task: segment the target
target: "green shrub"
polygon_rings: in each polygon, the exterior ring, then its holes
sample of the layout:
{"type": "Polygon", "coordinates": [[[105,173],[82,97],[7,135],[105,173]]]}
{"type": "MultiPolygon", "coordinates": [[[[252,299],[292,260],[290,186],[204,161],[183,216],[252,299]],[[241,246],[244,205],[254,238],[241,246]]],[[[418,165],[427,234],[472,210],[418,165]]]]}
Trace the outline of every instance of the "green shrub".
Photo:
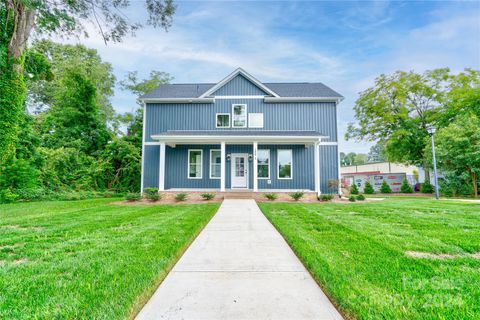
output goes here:
{"type": "Polygon", "coordinates": [[[137,201],[141,199],[141,194],[139,193],[127,193],[127,195],[125,197],[126,200],[130,202],[137,201]]]}
{"type": "Polygon", "coordinates": [[[408,182],[406,178],[404,178],[402,183],[400,191],[403,193],[413,193],[413,189],[408,182]]]}
{"type": "Polygon", "coordinates": [[[212,200],[215,196],[217,194],[213,193],[205,193],[201,194],[201,196],[203,199],[209,201],[207,200],[212,200]]]}
{"type": "Polygon", "coordinates": [[[353,183],[350,189],[350,194],[351,194],[355,195],[359,193],[357,185],[354,183],[353,183]]]}
{"type": "Polygon", "coordinates": [[[298,191],[290,193],[290,196],[296,201],[297,201],[303,197],[304,196],[304,192],[298,191]]]}
{"type": "Polygon", "coordinates": [[[330,194],[321,194],[318,198],[318,200],[326,202],[327,201],[331,201],[334,197],[334,195],[330,194]]]}
{"type": "Polygon", "coordinates": [[[45,199],[48,193],[46,190],[40,187],[32,187],[34,188],[30,188],[16,189],[14,193],[18,194],[20,200],[29,201],[36,201],[45,199]]]}
{"type": "Polygon", "coordinates": [[[108,198],[110,198],[118,196],[118,194],[113,191],[104,191],[103,193],[103,197],[108,198]]]}
{"type": "Polygon", "coordinates": [[[365,196],[361,194],[360,194],[356,196],[356,200],[359,201],[364,201],[365,200],[365,196]]]}
{"type": "Polygon", "coordinates": [[[367,194],[374,194],[374,192],[375,192],[373,187],[369,181],[368,180],[365,184],[364,189],[364,193],[367,194]]]}
{"type": "Polygon", "coordinates": [[[347,199],[351,202],[355,202],[356,200],[355,196],[353,195],[352,195],[347,199]]]}
{"type": "Polygon", "coordinates": [[[430,182],[426,181],[421,185],[420,192],[423,193],[433,193],[434,191],[434,187],[430,182]]]}
{"type": "Polygon", "coordinates": [[[157,188],[145,188],[144,190],[144,194],[147,199],[154,202],[159,200],[161,199],[161,195],[159,193],[157,188]]]}
{"type": "Polygon", "coordinates": [[[392,193],[392,191],[389,185],[386,181],[387,180],[383,180],[380,190],[381,193],[392,193]]]}
{"type": "Polygon", "coordinates": [[[2,189],[4,190],[0,190],[0,203],[10,203],[14,202],[19,198],[18,194],[17,194],[13,192],[9,189],[2,189]]]}
{"type": "Polygon", "coordinates": [[[277,199],[278,197],[279,196],[275,193],[265,193],[264,195],[268,200],[273,201],[277,199]]]}
{"type": "Polygon", "coordinates": [[[175,200],[178,201],[185,201],[187,199],[188,195],[187,193],[179,193],[175,195],[175,200]]]}

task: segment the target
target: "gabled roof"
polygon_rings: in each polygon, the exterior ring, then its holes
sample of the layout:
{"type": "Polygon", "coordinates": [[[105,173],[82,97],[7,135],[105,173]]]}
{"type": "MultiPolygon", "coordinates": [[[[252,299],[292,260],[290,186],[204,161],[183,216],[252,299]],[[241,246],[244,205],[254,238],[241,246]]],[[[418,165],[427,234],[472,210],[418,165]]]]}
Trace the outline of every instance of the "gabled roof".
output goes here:
{"type": "Polygon", "coordinates": [[[305,100],[308,99],[319,99],[342,100],[344,97],[337,92],[320,82],[313,83],[305,82],[283,83],[263,83],[256,79],[241,68],[239,68],[218,83],[197,83],[175,84],[165,84],[161,85],[152,91],[141,97],[141,99],[149,100],[160,99],[192,99],[203,100],[209,97],[236,76],[241,75],[246,78],[265,92],[266,99],[272,100],[287,100],[297,98],[305,100]]]}

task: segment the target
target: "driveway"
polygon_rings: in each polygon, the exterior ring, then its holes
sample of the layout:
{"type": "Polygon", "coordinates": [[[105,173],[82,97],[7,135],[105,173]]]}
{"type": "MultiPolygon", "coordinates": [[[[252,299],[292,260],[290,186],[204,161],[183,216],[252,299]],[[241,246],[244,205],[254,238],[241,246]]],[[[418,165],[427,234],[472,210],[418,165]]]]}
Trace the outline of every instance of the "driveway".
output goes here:
{"type": "Polygon", "coordinates": [[[180,259],[135,319],[139,320],[170,319],[343,319],[281,236],[260,211],[254,200],[225,200],[217,213],[180,259]]]}

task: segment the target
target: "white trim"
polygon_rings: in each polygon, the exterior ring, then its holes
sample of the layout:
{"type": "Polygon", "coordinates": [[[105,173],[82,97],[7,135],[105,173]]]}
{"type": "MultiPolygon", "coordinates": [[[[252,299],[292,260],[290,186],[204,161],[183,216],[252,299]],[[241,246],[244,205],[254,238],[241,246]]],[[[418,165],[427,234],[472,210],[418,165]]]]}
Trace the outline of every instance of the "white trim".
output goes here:
{"type": "Polygon", "coordinates": [[[229,113],[216,113],[215,116],[215,127],[218,128],[230,128],[231,126],[231,114],[229,113]],[[218,124],[217,117],[220,115],[228,115],[228,126],[224,127],[221,127],[216,124],[218,124]]]}
{"type": "Polygon", "coordinates": [[[142,147],[141,176],[141,193],[143,193],[144,189],[144,175],[145,157],[145,149],[146,141],[145,143],[146,131],[145,129],[146,125],[146,104],[142,103],[143,110],[143,114],[142,133],[142,147]]]}
{"type": "Polygon", "coordinates": [[[156,103],[160,104],[169,103],[214,103],[216,99],[212,98],[143,98],[145,99],[140,99],[141,102],[146,103],[156,103]]]}
{"type": "Polygon", "coordinates": [[[265,103],[271,103],[290,102],[335,102],[337,103],[343,100],[343,97],[265,97],[264,100],[265,103]]]}
{"type": "MultiPolygon", "coordinates": [[[[340,146],[341,145],[337,144],[337,158],[338,182],[338,187],[337,185],[338,191],[338,193],[341,197],[342,193],[342,190],[341,185],[342,187],[341,178],[342,178],[341,173],[340,151],[340,146]]],[[[339,128],[338,123],[338,106],[339,102],[338,101],[335,105],[336,119],[336,129],[337,141],[338,139],[339,128]]]]}
{"type": "Polygon", "coordinates": [[[160,142],[145,142],[144,145],[147,146],[155,145],[159,145],[162,143],[160,142]]]}
{"type": "Polygon", "coordinates": [[[253,136],[231,135],[222,135],[220,130],[219,134],[214,136],[210,135],[151,135],[152,139],[169,143],[180,144],[217,144],[223,141],[227,143],[243,143],[248,144],[256,141],[261,144],[312,144],[319,141],[323,136],[253,136]]]}
{"type": "Polygon", "coordinates": [[[254,141],[256,142],[253,142],[253,183],[253,191],[256,192],[258,191],[258,169],[257,164],[258,166],[257,160],[258,146],[258,142],[254,141]]]}
{"type": "Polygon", "coordinates": [[[202,179],[203,177],[203,149],[188,149],[187,156],[188,157],[187,161],[188,165],[187,170],[187,178],[190,179],[202,179]],[[201,168],[200,173],[200,177],[190,177],[190,151],[200,151],[201,157],[200,156],[201,161],[200,166],[201,168]]]}
{"type": "MultiPolygon", "coordinates": [[[[210,149],[209,154],[209,178],[212,179],[221,179],[221,174],[220,172],[220,177],[212,177],[212,153],[213,151],[217,151],[220,152],[220,158],[221,156],[221,149],[210,149]]],[[[221,164],[220,162],[220,166],[221,168],[221,164]]]]}
{"type": "Polygon", "coordinates": [[[215,99],[221,100],[230,99],[264,99],[265,97],[265,95],[257,95],[245,96],[237,95],[233,95],[231,96],[215,96],[215,99]]]}
{"type": "Polygon", "coordinates": [[[249,128],[264,128],[264,114],[262,113],[250,113],[247,115],[249,128]],[[261,117],[261,126],[253,126],[251,121],[250,120],[250,116],[258,116],[260,115],[261,117]]]}
{"type": "Polygon", "coordinates": [[[211,88],[201,95],[199,98],[204,98],[209,96],[222,87],[232,79],[236,76],[240,74],[249,80],[264,91],[271,95],[275,97],[280,97],[275,92],[270,89],[258,80],[241,68],[238,68],[235,70],[230,74],[211,88]]]}
{"type": "Polygon", "coordinates": [[[231,156],[231,169],[230,188],[233,189],[249,189],[249,157],[248,153],[232,153],[231,156]],[[246,179],[246,186],[244,187],[233,187],[233,180],[235,172],[234,168],[235,164],[234,158],[236,157],[242,157],[245,159],[244,166],[246,171],[245,175],[246,179]]]}
{"type": "Polygon", "coordinates": [[[247,104],[232,104],[231,111],[232,109],[231,115],[232,113],[231,123],[231,127],[234,128],[247,128],[248,124],[248,111],[247,104]],[[235,121],[234,118],[235,117],[234,108],[237,106],[244,106],[245,108],[245,125],[243,126],[236,126],[234,125],[235,121]]]}
{"type": "Polygon", "coordinates": [[[334,146],[338,145],[338,142],[320,142],[320,145],[325,146],[334,146]]]}
{"type": "Polygon", "coordinates": [[[220,189],[221,191],[225,191],[225,185],[226,169],[225,171],[226,165],[225,166],[226,158],[226,145],[224,141],[222,141],[221,144],[221,176],[220,189]]]}
{"type": "Polygon", "coordinates": [[[314,152],[314,183],[315,191],[318,197],[321,193],[320,188],[320,150],[319,143],[315,143],[314,152]]]}
{"type": "MultiPolygon", "coordinates": [[[[258,149],[258,151],[268,151],[268,177],[259,177],[257,178],[261,180],[266,180],[270,179],[270,175],[271,161],[271,156],[270,149],[258,149]]],[[[258,177],[258,172],[257,171],[257,175],[258,177]]],[[[258,168],[258,163],[257,166],[258,168]]],[[[258,158],[258,155],[257,156],[258,158]]]]}
{"type": "Polygon", "coordinates": [[[160,145],[159,156],[159,191],[164,191],[165,187],[165,162],[166,146],[164,142],[163,141],[160,145]]]}
{"type": "Polygon", "coordinates": [[[280,180],[292,180],[293,178],[293,150],[291,149],[277,149],[277,179],[280,180]],[[281,151],[290,151],[291,155],[291,173],[289,178],[280,178],[279,175],[280,170],[279,169],[279,152],[281,151]]]}

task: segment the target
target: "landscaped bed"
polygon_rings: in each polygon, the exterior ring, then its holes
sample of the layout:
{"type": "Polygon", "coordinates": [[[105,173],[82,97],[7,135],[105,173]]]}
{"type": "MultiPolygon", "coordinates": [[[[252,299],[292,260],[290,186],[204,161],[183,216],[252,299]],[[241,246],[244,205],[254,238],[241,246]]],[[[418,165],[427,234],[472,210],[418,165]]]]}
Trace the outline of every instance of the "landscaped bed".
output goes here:
{"type": "Polygon", "coordinates": [[[109,204],[116,199],[89,200],[62,202],[40,202],[0,205],[0,319],[120,319],[133,318],[189,244],[218,209],[219,203],[198,204],[194,205],[125,206],[109,204]]]}
{"type": "Polygon", "coordinates": [[[380,202],[347,204],[259,203],[262,211],[284,236],[294,250],[327,293],[348,318],[367,319],[480,319],[480,204],[451,201],[438,201],[422,198],[392,198],[380,202]]]}

